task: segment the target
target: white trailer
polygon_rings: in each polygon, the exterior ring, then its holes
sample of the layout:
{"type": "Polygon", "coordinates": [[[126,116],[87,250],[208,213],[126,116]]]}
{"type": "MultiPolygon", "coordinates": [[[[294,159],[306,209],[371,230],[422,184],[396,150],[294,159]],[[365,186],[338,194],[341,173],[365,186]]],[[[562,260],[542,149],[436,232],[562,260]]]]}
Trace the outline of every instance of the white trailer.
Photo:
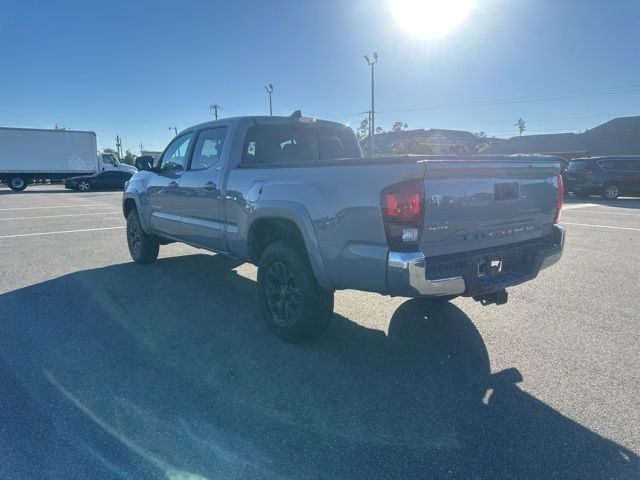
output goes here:
{"type": "Polygon", "coordinates": [[[61,180],[78,175],[90,174],[106,170],[129,170],[133,167],[121,164],[112,154],[98,154],[97,150],[96,133],[89,131],[53,130],[0,127],[0,181],[5,181],[13,191],[22,191],[33,181],[42,179],[53,180],[61,180]]]}

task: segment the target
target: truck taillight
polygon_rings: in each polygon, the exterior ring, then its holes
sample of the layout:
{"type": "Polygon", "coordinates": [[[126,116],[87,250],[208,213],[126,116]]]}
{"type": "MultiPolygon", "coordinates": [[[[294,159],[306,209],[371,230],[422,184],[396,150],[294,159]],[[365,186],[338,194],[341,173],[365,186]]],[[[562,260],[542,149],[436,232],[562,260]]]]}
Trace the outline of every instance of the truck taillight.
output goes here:
{"type": "Polygon", "coordinates": [[[421,236],[424,220],[424,187],[422,179],[403,182],[385,188],[381,195],[381,205],[384,224],[388,242],[391,248],[397,250],[408,250],[417,248],[421,236]]]}
{"type": "Polygon", "coordinates": [[[564,193],[563,177],[561,175],[557,175],[557,194],[555,214],[553,223],[558,224],[559,222],[561,211],[563,205],[564,193]]]}

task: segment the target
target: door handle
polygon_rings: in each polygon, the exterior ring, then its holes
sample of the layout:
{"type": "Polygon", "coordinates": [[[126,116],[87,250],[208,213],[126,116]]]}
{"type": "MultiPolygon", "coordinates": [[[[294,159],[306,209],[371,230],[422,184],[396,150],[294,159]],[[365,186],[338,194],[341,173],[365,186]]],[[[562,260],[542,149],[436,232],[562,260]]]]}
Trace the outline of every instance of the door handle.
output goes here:
{"type": "Polygon", "coordinates": [[[173,181],[168,184],[169,189],[170,188],[176,188],[178,187],[178,183],[174,181],[173,181]]]}
{"type": "Polygon", "coordinates": [[[210,181],[204,185],[204,190],[208,191],[212,191],[216,190],[217,186],[214,182],[210,181]]]}

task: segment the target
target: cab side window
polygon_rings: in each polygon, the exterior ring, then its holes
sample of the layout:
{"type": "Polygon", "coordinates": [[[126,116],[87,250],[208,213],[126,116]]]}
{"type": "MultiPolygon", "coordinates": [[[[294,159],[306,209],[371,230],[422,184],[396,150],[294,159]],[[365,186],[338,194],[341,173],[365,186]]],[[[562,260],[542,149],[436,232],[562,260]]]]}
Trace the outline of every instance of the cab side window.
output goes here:
{"type": "Polygon", "coordinates": [[[220,159],[224,144],[227,131],[227,127],[219,127],[201,131],[198,137],[195,147],[190,166],[190,170],[201,170],[209,168],[217,163],[220,159]]]}
{"type": "Polygon", "coordinates": [[[160,164],[160,171],[165,172],[174,171],[180,171],[184,170],[191,140],[193,134],[189,133],[175,139],[165,151],[159,160],[160,164]]]}

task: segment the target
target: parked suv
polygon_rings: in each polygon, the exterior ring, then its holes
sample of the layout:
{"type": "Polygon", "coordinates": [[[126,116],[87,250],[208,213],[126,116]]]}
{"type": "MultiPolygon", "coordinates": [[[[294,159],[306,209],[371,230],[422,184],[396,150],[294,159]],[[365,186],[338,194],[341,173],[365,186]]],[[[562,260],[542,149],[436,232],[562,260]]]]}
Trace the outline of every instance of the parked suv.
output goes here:
{"type": "Polygon", "coordinates": [[[583,198],[595,194],[601,195],[604,200],[613,200],[621,196],[640,196],[640,157],[593,157],[572,160],[569,165],[565,174],[565,190],[572,193],[577,197],[583,198]]]}

